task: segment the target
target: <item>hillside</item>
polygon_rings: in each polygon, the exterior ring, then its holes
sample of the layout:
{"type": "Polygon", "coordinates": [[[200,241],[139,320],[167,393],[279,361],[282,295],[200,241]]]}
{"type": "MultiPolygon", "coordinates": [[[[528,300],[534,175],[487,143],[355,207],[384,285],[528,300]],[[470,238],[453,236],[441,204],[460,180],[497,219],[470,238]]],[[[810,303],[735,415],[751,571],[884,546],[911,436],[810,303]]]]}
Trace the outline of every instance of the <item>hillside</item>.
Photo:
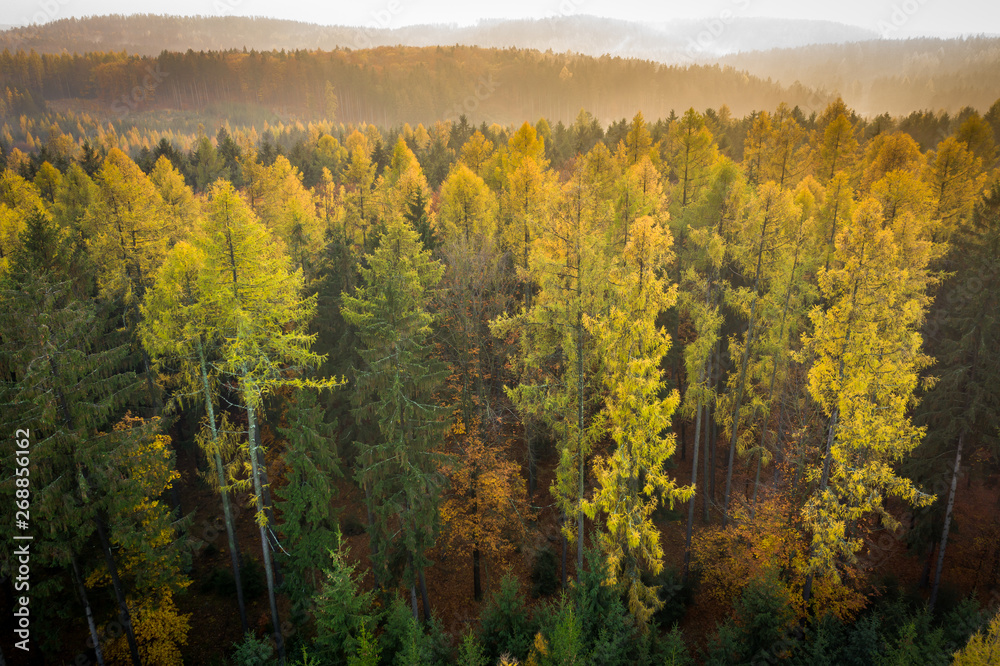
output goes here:
{"type": "Polygon", "coordinates": [[[689,49],[691,40],[697,40],[701,31],[711,28],[705,22],[677,21],[666,24],[648,24],[583,16],[565,16],[536,20],[484,20],[473,26],[421,25],[393,28],[371,25],[362,27],[321,25],[286,20],[232,16],[196,17],[146,15],[112,15],[63,19],[45,24],[14,29],[0,35],[0,48],[35,50],[41,53],[83,53],[91,51],[124,51],[141,55],[156,55],[163,51],[248,49],[271,50],[362,48],[385,46],[475,45],[484,47],[571,51],[594,56],[610,55],[670,62],[688,61],[694,56],[776,48],[788,48],[812,44],[853,42],[875,38],[875,33],[861,28],[825,21],[809,21],[734,17],[720,29],[715,25],[711,40],[702,40],[695,52],[689,49]]]}
{"type": "Polygon", "coordinates": [[[282,117],[299,119],[335,117],[345,122],[371,122],[385,126],[404,122],[425,123],[467,115],[470,121],[505,124],[544,116],[551,122],[572,122],[582,107],[606,122],[626,117],[641,109],[652,117],[667,117],[690,108],[718,108],[726,104],[737,115],[787,102],[809,113],[822,109],[830,99],[798,86],[789,88],[719,66],[678,67],[631,59],[540,53],[536,51],[453,46],[449,47],[383,47],[362,51],[212,52],[165,53],[153,58],[110,53],[79,57],[0,54],[0,86],[14,91],[7,101],[8,113],[32,113],[54,99],[74,109],[89,109],[118,116],[141,111],[172,110],[200,113],[224,105],[224,115],[233,116],[234,106],[267,110],[282,117]]]}
{"type": "MultiPolygon", "coordinates": [[[[735,17],[728,24],[684,21],[658,25],[575,16],[539,20],[487,21],[468,27],[428,25],[394,28],[327,26],[285,20],[239,17],[109,16],[59,21],[0,32],[0,49],[48,54],[119,53],[157,58],[162,52],[213,51],[322,51],[447,45],[499,49],[544,51],[551,62],[574,63],[573,54],[602,58],[637,59],[676,66],[701,65],[731,67],[763,80],[750,87],[769,87],[768,78],[788,89],[796,84],[822,91],[822,100],[839,95],[862,115],[903,115],[921,108],[954,113],[969,105],[984,111],[1000,94],[1000,38],[983,36],[951,39],[884,40],[867,30],[830,22],[745,18],[735,17]]],[[[694,105],[697,109],[727,103],[732,109],[773,108],[774,102],[758,105],[759,96],[746,97],[741,81],[712,77],[703,84],[679,84],[662,92],[671,99],[654,102],[657,113],[694,105]],[[714,91],[729,85],[725,101],[712,92],[690,90],[692,86],[714,91]]],[[[583,106],[601,109],[601,118],[628,116],[636,107],[631,101],[621,107],[584,95],[554,115],[562,117],[583,106]]],[[[512,121],[536,113],[530,105],[513,113],[493,112],[494,117],[512,121]]],[[[544,88],[565,102],[562,88],[554,84],[544,88]]],[[[592,90],[602,90],[601,78],[585,83],[592,90]]],[[[657,70],[655,64],[636,65],[637,70],[657,70]]],[[[816,103],[805,105],[800,95],[793,103],[816,108],[816,103]]],[[[629,99],[647,95],[633,90],[629,99]]],[[[441,97],[440,84],[434,84],[436,97],[441,97]]],[[[545,100],[532,101],[551,109],[545,100]]]]}

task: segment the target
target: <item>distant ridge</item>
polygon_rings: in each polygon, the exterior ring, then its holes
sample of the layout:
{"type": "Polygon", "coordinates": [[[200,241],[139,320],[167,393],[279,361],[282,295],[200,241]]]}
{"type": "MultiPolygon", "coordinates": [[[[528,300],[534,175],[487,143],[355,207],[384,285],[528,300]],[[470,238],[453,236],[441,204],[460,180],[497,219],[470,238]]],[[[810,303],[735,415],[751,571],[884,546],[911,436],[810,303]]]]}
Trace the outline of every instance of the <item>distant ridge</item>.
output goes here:
{"type": "Polygon", "coordinates": [[[557,54],[628,58],[672,65],[726,65],[793,91],[816,90],[814,98],[840,97],[863,115],[904,114],[917,110],[957,112],[968,105],[985,112],[1000,95],[1000,37],[924,38],[902,40],[882,39],[872,30],[830,22],[736,17],[726,23],[720,20],[644,24],[583,15],[532,20],[485,20],[471,26],[427,25],[386,29],[319,25],[279,19],[238,17],[186,17],[136,14],[64,19],[42,25],[0,31],[0,49],[66,54],[100,51],[155,56],[163,52],[236,51],[356,50],[400,46],[426,47],[468,45],[500,49],[517,48],[557,54]]]}
{"type": "Polygon", "coordinates": [[[358,48],[401,45],[420,46],[461,44],[500,48],[515,47],[599,56],[607,54],[671,63],[744,51],[795,47],[810,44],[843,43],[874,39],[876,32],[835,22],[736,17],[726,22],[714,20],[646,24],[581,15],[529,20],[484,20],[472,26],[437,25],[408,26],[395,29],[320,25],[280,19],[240,17],[189,17],[136,14],[129,16],[114,15],[62,19],[41,25],[10,29],[0,35],[0,48],[21,48],[42,53],[82,53],[96,50],[119,51],[154,56],[164,51],[248,49],[271,50],[358,48]]]}

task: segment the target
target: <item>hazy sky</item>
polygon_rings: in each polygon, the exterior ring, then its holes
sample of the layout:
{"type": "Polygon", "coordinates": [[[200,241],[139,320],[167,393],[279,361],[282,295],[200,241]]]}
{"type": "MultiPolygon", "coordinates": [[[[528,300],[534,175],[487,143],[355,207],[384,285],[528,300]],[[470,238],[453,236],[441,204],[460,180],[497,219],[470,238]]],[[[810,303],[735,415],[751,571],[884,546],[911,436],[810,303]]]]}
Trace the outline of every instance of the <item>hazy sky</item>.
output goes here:
{"type": "Polygon", "coordinates": [[[713,19],[747,16],[829,20],[866,27],[889,37],[940,36],[989,33],[1000,34],[1000,2],[996,0],[775,0],[508,0],[497,2],[410,0],[361,0],[326,2],[315,0],[291,0],[284,2],[269,0],[53,0],[6,0],[0,7],[0,23],[20,25],[69,17],[113,13],[126,14],[135,13],[268,16],[328,24],[364,25],[370,27],[395,27],[424,23],[456,23],[466,25],[484,18],[539,18],[562,15],[586,14],[643,22],[657,22],[675,19],[713,19]]]}

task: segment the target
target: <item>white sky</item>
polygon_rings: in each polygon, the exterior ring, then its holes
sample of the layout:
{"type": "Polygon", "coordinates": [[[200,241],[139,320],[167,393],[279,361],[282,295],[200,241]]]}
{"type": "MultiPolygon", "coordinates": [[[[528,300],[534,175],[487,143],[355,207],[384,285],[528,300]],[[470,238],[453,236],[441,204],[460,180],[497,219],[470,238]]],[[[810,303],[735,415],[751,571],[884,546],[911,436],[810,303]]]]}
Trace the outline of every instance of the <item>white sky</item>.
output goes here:
{"type": "Polygon", "coordinates": [[[1000,2],[995,0],[795,0],[505,0],[498,2],[419,0],[360,0],[325,2],[317,0],[293,0],[286,3],[263,0],[51,0],[7,0],[0,4],[0,24],[21,25],[75,16],[79,17],[98,14],[128,14],[137,12],[158,14],[266,16],[325,24],[356,25],[391,28],[424,23],[453,23],[467,25],[484,18],[540,18],[562,15],[585,14],[647,23],[684,19],[712,19],[727,11],[734,16],[771,17],[826,20],[862,26],[895,38],[919,36],[954,36],[962,34],[1000,34],[1000,2]]]}

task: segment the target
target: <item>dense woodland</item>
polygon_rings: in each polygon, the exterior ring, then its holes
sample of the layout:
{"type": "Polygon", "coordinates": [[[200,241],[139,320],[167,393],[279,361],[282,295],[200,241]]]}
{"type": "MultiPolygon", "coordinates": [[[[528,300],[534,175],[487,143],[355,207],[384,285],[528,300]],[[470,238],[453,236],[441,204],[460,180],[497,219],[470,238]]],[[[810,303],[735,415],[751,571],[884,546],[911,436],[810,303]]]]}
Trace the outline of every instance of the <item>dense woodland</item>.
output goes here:
{"type": "MultiPolygon", "coordinates": [[[[738,116],[724,106],[604,123],[583,110],[571,121],[472,125],[465,117],[425,124],[339,122],[355,88],[315,73],[371,54],[189,54],[160,55],[166,77],[155,98],[191,94],[204,79],[207,95],[224,94],[236,61],[257,62],[264,94],[307,105],[314,87],[327,119],[181,129],[118,125],[47,107],[54,88],[99,97],[101,77],[138,76],[149,61],[115,54],[68,57],[3,55],[6,106],[0,184],[0,408],[5,429],[31,432],[32,653],[36,663],[233,664],[992,664],[1000,654],[1000,522],[997,518],[1000,308],[1000,107],[862,118],[838,98],[812,113],[779,101],[738,116]]],[[[9,507],[21,495],[12,438],[4,436],[0,494],[9,507]]],[[[12,599],[12,523],[1,526],[5,604],[12,599]]],[[[412,64],[391,80],[431,87],[433,62],[412,64]]],[[[560,73],[548,56],[513,52],[492,56],[560,73]]],[[[435,113],[386,90],[399,115],[435,113]]],[[[10,617],[2,621],[4,655],[12,659],[10,617]]],[[[473,63],[485,52],[455,48],[473,63]]],[[[729,76],[690,69],[684,76],[729,76]]],[[[641,77],[643,63],[621,63],[641,77]]]]}
{"type": "MultiPolygon", "coordinates": [[[[384,95],[393,94],[400,103],[434,104],[422,100],[426,71],[439,62],[436,45],[463,45],[454,52],[457,62],[436,71],[465,88],[447,91],[452,104],[471,94],[477,77],[488,71],[507,88],[539,106],[491,105],[465,111],[478,123],[490,113],[497,122],[517,124],[525,117],[571,122],[581,106],[602,118],[629,117],[640,107],[651,117],[666,116],[670,109],[718,107],[725,103],[741,116],[755,109],[774,109],[781,100],[805,108],[801,89],[768,98],[771,81],[787,89],[801,83],[819,92],[809,106],[818,112],[839,95],[858,113],[903,115],[922,108],[956,113],[966,105],[985,110],[1000,91],[1000,37],[980,35],[953,39],[885,39],[875,32],[837,23],[752,18],[741,15],[742,3],[737,3],[728,21],[677,21],[661,25],[568,15],[539,20],[483,21],[473,26],[424,25],[395,27],[406,13],[373,12],[370,24],[359,28],[236,16],[192,17],[143,15],[67,18],[0,32],[0,50],[63,56],[100,52],[144,56],[155,61],[164,51],[179,54],[189,51],[285,53],[310,62],[289,66],[293,71],[307,68],[342,88],[350,82],[354,94],[370,98],[376,110],[365,116],[344,107],[341,120],[387,125],[438,120],[419,105],[401,114],[399,106],[380,106],[384,95]],[[751,77],[749,82],[704,71],[697,75],[655,74],[661,70],[646,63],[634,70],[640,88],[619,85],[620,75],[630,76],[638,61],[651,61],[667,69],[694,65],[730,67],[751,77]],[[595,87],[580,87],[556,78],[563,68],[595,87]],[[364,59],[323,55],[327,52],[367,50],[364,59]],[[402,67],[417,80],[391,75],[402,67]],[[394,54],[402,48],[411,69],[394,54]],[[472,46],[486,47],[487,56],[468,49],[472,46]],[[594,95],[594,91],[615,90],[614,95],[594,95]],[[385,67],[378,62],[383,53],[389,55],[385,67]],[[357,87],[370,81],[376,88],[357,87]]],[[[253,64],[230,55],[227,68],[214,63],[215,74],[242,82],[216,92],[209,78],[207,95],[232,101],[254,87],[245,70],[253,64]]],[[[282,94],[274,108],[303,117],[301,81],[278,82],[282,94]]],[[[200,83],[196,77],[177,86],[182,97],[157,95],[158,104],[205,104],[183,88],[200,83]]],[[[79,61],[70,85],[81,86],[88,80],[79,61]]],[[[115,95],[127,94],[140,83],[145,71],[115,95]]],[[[231,11],[229,0],[216,0],[214,10],[231,11]]],[[[319,77],[313,98],[321,102],[324,79],[319,77]]],[[[183,63],[177,73],[187,78],[192,65],[183,63]]],[[[898,37],[899,30],[886,22],[888,37],[898,37]]],[[[565,3],[584,10],[579,1],[565,3]]],[[[267,98],[273,84],[261,91],[267,98]]],[[[175,72],[163,62],[162,71],[175,72]]]]}

